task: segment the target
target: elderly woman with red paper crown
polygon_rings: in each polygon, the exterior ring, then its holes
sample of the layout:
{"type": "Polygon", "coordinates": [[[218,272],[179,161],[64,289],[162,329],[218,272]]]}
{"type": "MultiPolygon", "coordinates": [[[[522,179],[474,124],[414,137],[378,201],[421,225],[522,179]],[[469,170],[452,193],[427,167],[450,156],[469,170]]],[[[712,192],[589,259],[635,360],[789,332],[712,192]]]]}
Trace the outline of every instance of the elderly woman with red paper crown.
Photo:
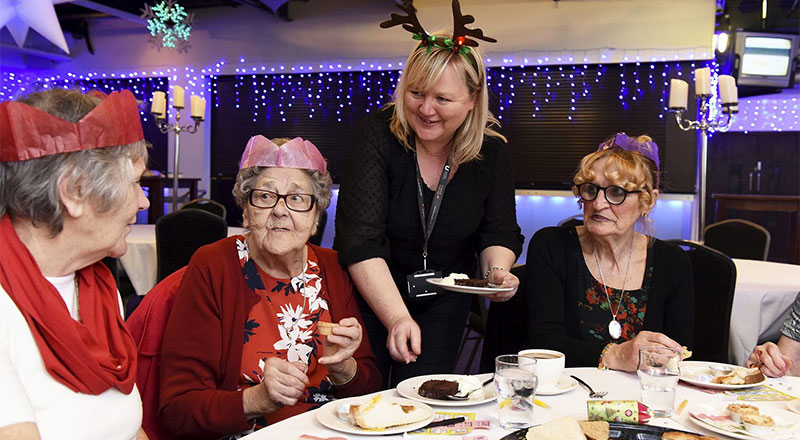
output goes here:
{"type": "Polygon", "coordinates": [[[584,157],[574,178],[574,191],[584,212],[582,226],[544,228],[536,233],[530,242],[527,258],[524,293],[528,299],[529,312],[528,331],[530,347],[549,348],[565,353],[568,366],[597,366],[635,372],[638,364],[638,348],[644,346],[662,346],[680,349],[682,344],[691,345],[693,330],[693,288],[690,263],[687,255],[680,248],[634,230],[636,223],[651,229],[649,215],[658,197],[659,163],[657,146],[649,136],[630,137],[621,132],[599,145],[599,150],[584,157]]]}
{"type": "Polygon", "coordinates": [[[462,15],[457,1],[453,1],[454,31],[429,34],[419,25],[413,5],[398,6],[408,15],[393,14],[381,27],[401,25],[419,41],[409,56],[392,102],[362,122],[356,130],[339,193],[334,244],[363,298],[362,311],[386,387],[413,376],[453,371],[459,344],[473,296],[446,291],[426,282],[454,273],[465,274],[477,284],[493,283],[506,289],[489,296],[499,302],[513,297],[520,280],[509,271],[522,249],[523,238],[516,220],[514,183],[505,138],[492,128],[498,123],[489,110],[486,72],[476,39],[494,42],[479,29],[466,29],[473,17],[462,15]]]}
{"type": "Polygon", "coordinates": [[[251,138],[244,152],[233,193],[243,213],[246,235],[230,237],[199,249],[189,263],[177,293],[173,310],[166,327],[162,349],[160,414],[163,425],[176,435],[194,438],[238,435],[319,406],[333,397],[357,396],[378,390],[379,376],[365,336],[350,277],[338,264],[336,252],[306,243],[318,226],[320,216],[330,203],[331,181],[324,158],[312,143],[300,138],[271,140],[259,135],[251,138]]]}
{"type": "Polygon", "coordinates": [[[136,100],[129,91],[85,94],[73,90],[53,89],[0,103],[0,267],[0,439],[141,439],[147,437],[141,429],[142,411],[140,396],[134,382],[137,349],[121,318],[121,303],[114,277],[100,259],[123,256],[127,249],[125,238],[138,212],[150,206],[139,184],[148,157],[136,100]]]}

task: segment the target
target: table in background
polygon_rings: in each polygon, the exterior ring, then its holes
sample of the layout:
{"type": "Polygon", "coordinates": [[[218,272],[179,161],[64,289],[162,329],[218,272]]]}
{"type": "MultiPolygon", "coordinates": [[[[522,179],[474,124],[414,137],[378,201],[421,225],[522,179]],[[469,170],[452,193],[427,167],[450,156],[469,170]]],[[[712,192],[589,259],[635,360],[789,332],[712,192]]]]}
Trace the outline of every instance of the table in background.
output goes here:
{"type": "MultiPolygon", "coordinates": [[[[137,295],[145,295],[157,282],[157,258],[155,224],[136,224],[131,226],[131,232],[127,235],[126,240],[128,247],[127,253],[118,259],[127,274],[135,290],[137,295]]],[[[228,227],[228,236],[241,234],[246,230],[238,227],[228,227]]]]}
{"type": "MultiPolygon", "coordinates": [[[[736,287],[731,315],[729,349],[729,360],[738,365],[743,365],[759,340],[778,339],[779,331],[788,310],[800,290],[800,265],[752,260],[734,259],[737,271],[736,287]]],[[[703,318],[695,316],[695,320],[703,318]]]]}
{"type": "MultiPolygon", "coordinates": [[[[304,434],[326,437],[335,436],[361,440],[402,438],[417,439],[460,439],[462,436],[442,436],[410,435],[405,437],[401,434],[387,436],[342,434],[321,425],[316,418],[317,409],[290,418],[264,428],[242,439],[251,440],[294,439],[304,434]]],[[[573,374],[589,383],[594,389],[608,391],[605,400],[640,400],[639,382],[637,374],[607,370],[602,372],[596,368],[568,368],[564,374],[573,374]]],[[[551,421],[564,416],[571,416],[584,421],[587,417],[586,402],[589,393],[579,385],[575,390],[559,395],[538,397],[543,401],[550,405],[550,410],[535,406],[533,424],[539,424],[551,421]]],[[[491,440],[497,440],[511,432],[499,428],[497,417],[497,404],[493,401],[485,404],[466,407],[450,407],[432,406],[434,411],[457,412],[474,412],[478,420],[491,420],[492,430],[475,430],[472,434],[484,434],[491,440]]],[[[727,396],[723,394],[708,394],[693,387],[689,387],[680,382],[677,392],[677,403],[687,398],[689,407],[695,404],[723,402],[727,396]]],[[[690,420],[686,410],[674,418],[663,418],[653,419],[650,424],[723,437],[696,425],[690,420]]],[[[767,384],[796,396],[800,393],[800,377],[769,379],[767,384]]],[[[784,410],[787,401],[778,402],[758,402],[759,407],[784,410]]],[[[395,390],[381,392],[385,397],[400,397],[395,390]]],[[[785,411],[788,417],[796,417],[800,423],[800,415],[785,411]]],[[[370,397],[364,396],[365,402],[370,397]]],[[[328,404],[336,405],[336,401],[328,404]]]]}
{"type": "MultiPolygon", "coordinates": [[[[154,224],[164,213],[164,188],[172,188],[173,184],[173,179],[162,176],[142,176],[140,180],[140,185],[144,188],[148,188],[148,197],[150,204],[148,211],[148,224],[154,224]]],[[[178,182],[178,188],[189,188],[189,201],[198,198],[198,182],[202,179],[198,178],[187,178],[179,177],[178,182]]]]}
{"type": "Polygon", "coordinates": [[[712,197],[715,201],[715,222],[723,220],[728,218],[728,210],[767,211],[789,212],[791,217],[789,263],[800,264],[800,195],[762,195],[740,194],[713,194],[712,197]]]}

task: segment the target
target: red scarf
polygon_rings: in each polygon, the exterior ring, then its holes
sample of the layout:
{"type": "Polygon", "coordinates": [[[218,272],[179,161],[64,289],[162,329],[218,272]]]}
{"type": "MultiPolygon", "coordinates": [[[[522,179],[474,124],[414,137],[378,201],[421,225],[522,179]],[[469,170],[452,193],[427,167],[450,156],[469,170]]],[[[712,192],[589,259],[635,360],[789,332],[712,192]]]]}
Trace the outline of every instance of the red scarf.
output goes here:
{"type": "Polygon", "coordinates": [[[126,328],[120,314],[117,289],[111,271],[100,262],[81,269],[75,276],[79,283],[81,323],[72,319],[64,301],[55,287],[43,277],[36,261],[17,235],[8,216],[4,215],[0,221],[0,242],[3,248],[0,252],[0,284],[14,302],[26,320],[37,345],[47,370],[52,377],[74,391],[86,394],[98,395],[114,386],[127,395],[131,392],[134,385],[137,354],[135,343],[126,328]]]}

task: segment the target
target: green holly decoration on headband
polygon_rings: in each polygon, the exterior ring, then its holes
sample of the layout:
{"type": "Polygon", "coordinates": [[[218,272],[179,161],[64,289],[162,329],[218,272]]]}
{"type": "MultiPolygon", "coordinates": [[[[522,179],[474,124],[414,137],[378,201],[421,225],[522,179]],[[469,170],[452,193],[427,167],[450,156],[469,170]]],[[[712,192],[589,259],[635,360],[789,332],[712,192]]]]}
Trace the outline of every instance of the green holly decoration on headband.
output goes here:
{"type": "Polygon", "coordinates": [[[475,60],[470,56],[471,47],[478,47],[478,42],[472,39],[468,39],[467,36],[489,42],[497,42],[494,38],[485,36],[480,28],[468,29],[466,25],[475,22],[474,17],[470,15],[461,15],[459,0],[452,0],[452,6],[454,21],[454,29],[453,38],[443,38],[428,34],[421,25],[416,16],[416,9],[410,2],[406,4],[397,4],[396,6],[408,15],[404,16],[394,13],[390,15],[390,19],[380,23],[380,28],[387,28],[400,25],[406,30],[412,33],[412,38],[423,42],[427,47],[427,54],[431,52],[431,47],[436,47],[453,50],[454,53],[458,53],[475,64],[475,60]]]}

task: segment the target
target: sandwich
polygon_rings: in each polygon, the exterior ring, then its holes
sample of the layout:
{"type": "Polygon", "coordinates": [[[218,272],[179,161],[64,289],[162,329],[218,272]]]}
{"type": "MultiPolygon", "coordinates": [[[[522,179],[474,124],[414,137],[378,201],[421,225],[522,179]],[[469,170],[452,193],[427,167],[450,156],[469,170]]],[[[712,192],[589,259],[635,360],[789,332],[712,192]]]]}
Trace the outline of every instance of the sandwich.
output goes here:
{"type": "Polygon", "coordinates": [[[367,403],[362,405],[350,405],[349,412],[349,420],[354,425],[366,429],[378,430],[400,425],[403,425],[423,421],[432,416],[431,411],[427,408],[412,404],[402,404],[385,400],[378,394],[367,403]]]}
{"type": "Polygon", "coordinates": [[[529,428],[526,435],[526,440],[586,440],[580,425],[575,418],[567,416],[553,421],[529,428]]]}
{"type": "Polygon", "coordinates": [[[713,383],[731,385],[744,385],[755,384],[763,381],[765,378],[758,368],[738,368],[725,375],[717,376],[710,381],[713,383]]]}
{"type": "Polygon", "coordinates": [[[587,439],[588,440],[608,440],[610,435],[610,427],[608,421],[578,421],[580,427],[587,439]]]}

